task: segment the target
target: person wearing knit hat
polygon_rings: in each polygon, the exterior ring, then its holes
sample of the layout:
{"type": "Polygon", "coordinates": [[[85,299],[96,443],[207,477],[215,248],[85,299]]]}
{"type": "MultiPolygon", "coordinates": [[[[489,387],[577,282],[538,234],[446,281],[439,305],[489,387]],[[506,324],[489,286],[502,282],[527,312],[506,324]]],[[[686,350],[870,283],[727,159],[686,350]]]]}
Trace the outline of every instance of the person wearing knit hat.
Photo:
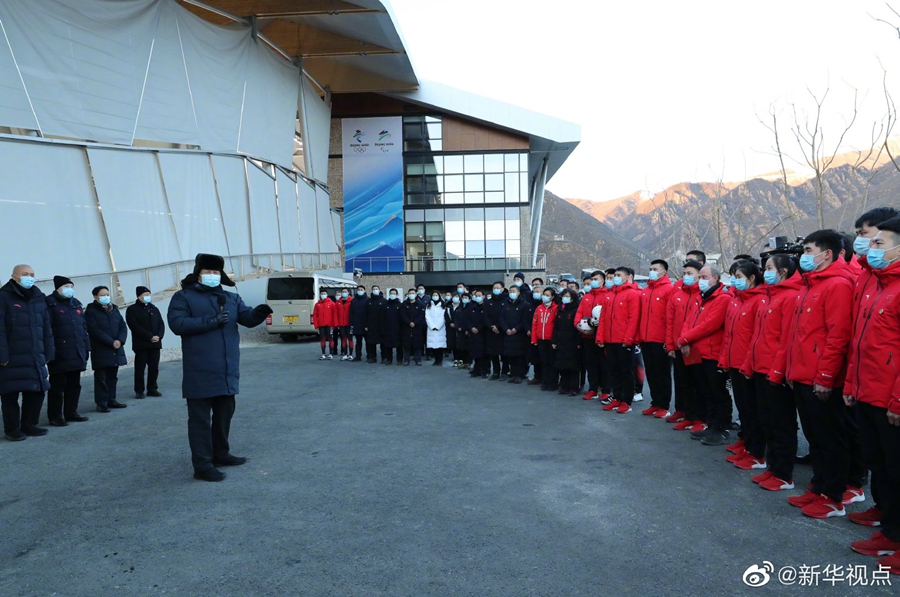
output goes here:
{"type": "Polygon", "coordinates": [[[253,327],[264,322],[273,309],[264,304],[252,308],[246,305],[237,293],[223,290],[222,285],[235,286],[224,272],[225,260],[219,255],[197,254],[193,273],[184,278],[181,289],[171,299],[167,315],[169,329],[182,338],[183,368],[182,395],[186,399],[188,414],[188,434],[195,479],[213,482],[222,481],[226,475],[215,467],[240,465],[246,463],[246,458],[232,455],[228,441],[230,426],[235,409],[235,396],[239,393],[240,341],[238,326],[253,327]]]}
{"type": "Polygon", "coordinates": [[[165,333],[165,327],[161,313],[157,307],[152,304],[152,295],[150,289],[144,286],[138,286],[136,290],[137,300],[126,309],[126,322],[131,332],[132,348],[135,356],[134,361],[134,387],[135,397],[139,399],[144,398],[145,383],[144,372],[147,368],[146,390],[148,396],[155,397],[163,396],[158,390],[157,382],[162,345],[161,341],[165,333]]]}
{"type": "Polygon", "coordinates": [[[50,386],[47,402],[47,415],[51,425],[60,427],[72,422],[83,422],[89,419],[77,412],[81,390],[81,373],[86,370],[90,343],[82,304],[75,296],[74,284],[70,278],[58,275],[53,278],[55,291],[46,298],[56,349],[55,359],[48,364],[50,386]]]}

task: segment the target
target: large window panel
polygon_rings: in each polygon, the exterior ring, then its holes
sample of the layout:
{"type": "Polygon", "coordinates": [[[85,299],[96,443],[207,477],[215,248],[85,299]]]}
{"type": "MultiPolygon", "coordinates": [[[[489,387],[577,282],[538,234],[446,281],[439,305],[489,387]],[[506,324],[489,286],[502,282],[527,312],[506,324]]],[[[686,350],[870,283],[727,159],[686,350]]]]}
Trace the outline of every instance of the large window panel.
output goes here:
{"type": "Polygon", "coordinates": [[[484,241],[471,241],[467,240],[465,244],[465,257],[469,258],[474,257],[485,257],[485,245],[484,241]]]}
{"type": "Polygon", "coordinates": [[[279,223],[282,249],[284,253],[301,253],[296,182],[280,170],[276,170],[279,223]]]}
{"type": "Polygon", "coordinates": [[[445,233],[447,241],[461,241],[465,240],[465,226],[464,222],[458,221],[447,221],[445,224],[445,233]]]}
{"type": "Polygon", "coordinates": [[[504,191],[504,176],[501,174],[486,174],[485,177],[484,186],[484,190],[489,191],[504,191]]]}
{"type": "Polygon", "coordinates": [[[243,158],[217,156],[213,156],[213,165],[215,173],[216,186],[223,216],[229,250],[231,255],[246,255],[252,253],[249,219],[249,203],[245,170],[243,158]]]}
{"type": "Polygon", "coordinates": [[[516,203],[520,202],[519,183],[519,173],[509,173],[504,175],[505,177],[505,195],[507,203],[516,203]]]}
{"type": "Polygon", "coordinates": [[[101,149],[87,149],[99,201],[117,270],[133,269],[182,260],[182,255],[178,248],[178,241],[167,203],[156,157],[152,153],[129,150],[101,149]]]}
{"type": "Polygon", "coordinates": [[[503,240],[505,237],[505,222],[501,220],[487,220],[485,223],[485,235],[487,240],[503,240]]]}
{"type": "Polygon", "coordinates": [[[506,232],[506,238],[520,240],[520,224],[519,220],[508,220],[505,222],[506,232]]]}
{"type": "Polygon", "coordinates": [[[486,154],[484,157],[484,171],[487,173],[504,173],[504,154],[486,154]]]}
{"type": "Polygon", "coordinates": [[[444,224],[441,222],[430,222],[426,224],[425,231],[425,240],[430,242],[437,241],[442,241],[445,239],[444,234],[444,224]]]}
{"type": "Polygon", "coordinates": [[[444,157],[444,174],[463,174],[463,155],[449,155],[444,157]]]}
{"type": "Polygon", "coordinates": [[[446,246],[447,258],[456,258],[465,256],[465,243],[461,241],[447,241],[446,246]]]}
{"type": "Polygon", "coordinates": [[[300,215],[300,229],[301,251],[304,253],[319,253],[319,239],[316,210],[317,210],[315,188],[303,179],[300,179],[297,186],[298,190],[298,203],[300,215]]]}
{"type": "Polygon", "coordinates": [[[276,204],[274,180],[255,166],[248,162],[247,169],[250,193],[250,219],[253,253],[258,254],[281,253],[278,217],[276,204]]]}
{"type": "MultiPolygon", "coordinates": [[[[0,140],[0,211],[5,230],[0,235],[0,252],[5,262],[3,275],[8,276],[14,263],[26,262],[33,267],[38,278],[48,278],[58,274],[69,276],[111,271],[109,249],[91,179],[85,150],[80,148],[0,140]],[[39,238],[29,234],[28,230],[37,230],[41,238],[51,240],[40,249],[30,245],[39,238]],[[72,244],[66,244],[65,239],[72,239],[72,244]]],[[[132,251],[140,250],[132,239],[127,248],[132,251]]],[[[84,287],[77,292],[84,299],[84,287]]]]}
{"type": "Polygon", "coordinates": [[[505,172],[519,172],[519,154],[505,154],[505,172]]]}
{"type": "Polygon", "coordinates": [[[464,178],[465,178],[465,192],[480,192],[484,191],[484,178],[482,174],[471,175],[467,174],[464,178]]]}
{"type": "Polygon", "coordinates": [[[479,154],[466,154],[464,157],[464,170],[466,174],[484,173],[484,164],[483,155],[479,154]]]}
{"type": "Polygon", "coordinates": [[[461,175],[449,175],[444,177],[444,185],[443,192],[450,193],[462,192],[464,189],[464,177],[461,175]]]}
{"type": "Polygon", "coordinates": [[[506,245],[506,252],[507,256],[512,257],[519,257],[520,253],[520,241],[516,240],[507,240],[506,245]]]}
{"type": "Polygon", "coordinates": [[[491,257],[502,257],[506,255],[505,242],[502,240],[486,240],[486,256],[491,257]]]}

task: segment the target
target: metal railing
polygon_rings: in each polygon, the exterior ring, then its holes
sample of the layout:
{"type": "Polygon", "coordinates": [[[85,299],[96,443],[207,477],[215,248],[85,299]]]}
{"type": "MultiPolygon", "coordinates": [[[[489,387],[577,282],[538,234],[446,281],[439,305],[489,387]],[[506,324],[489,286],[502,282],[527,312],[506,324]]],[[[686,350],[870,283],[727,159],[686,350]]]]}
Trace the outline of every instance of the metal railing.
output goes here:
{"type": "Polygon", "coordinates": [[[516,271],[522,269],[537,270],[546,270],[546,253],[524,254],[515,256],[457,257],[361,257],[346,260],[347,271],[360,270],[364,273],[383,273],[465,271],[493,270],[516,271]]]}
{"type": "MultiPolygon", "coordinates": [[[[82,291],[91,289],[97,286],[106,286],[109,290],[114,302],[121,304],[130,303],[134,298],[134,289],[138,286],[146,286],[156,293],[162,293],[179,289],[183,278],[194,271],[194,259],[190,259],[133,269],[90,274],[68,276],[82,291]]],[[[339,253],[267,253],[263,254],[250,254],[224,257],[226,273],[237,282],[252,276],[266,275],[274,272],[290,270],[319,270],[343,267],[339,253]]],[[[54,291],[52,278],[45,278],[35,282],[46,295],[54,291]]]]}

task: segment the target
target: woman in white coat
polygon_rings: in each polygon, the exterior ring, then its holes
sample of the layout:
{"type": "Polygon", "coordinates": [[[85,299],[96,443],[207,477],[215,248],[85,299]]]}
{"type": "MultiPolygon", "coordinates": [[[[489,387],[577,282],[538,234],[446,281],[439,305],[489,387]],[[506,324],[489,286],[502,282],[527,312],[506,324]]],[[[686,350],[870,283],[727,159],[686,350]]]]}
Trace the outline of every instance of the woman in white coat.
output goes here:
{"type": "Polygon", "coordinates": [[[427,305],[425,314],[427,330],[426,347],[432,350],[434,357],[433,366],[442,366],[444,354],[444,350],[447,346],[447,340],[445,325],[445,310],[439,293],[432,293],[431,302],[427,305]]]}

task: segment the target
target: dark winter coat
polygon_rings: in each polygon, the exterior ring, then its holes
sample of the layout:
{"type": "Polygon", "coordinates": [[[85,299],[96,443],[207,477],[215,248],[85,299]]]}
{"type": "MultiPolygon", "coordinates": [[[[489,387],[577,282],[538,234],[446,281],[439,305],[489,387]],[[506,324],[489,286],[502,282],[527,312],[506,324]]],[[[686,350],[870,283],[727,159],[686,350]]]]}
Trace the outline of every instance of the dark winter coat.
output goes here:
{"type": "Polygon", "coordinates": [[[55,358],[49,365],[50,374],[78,371],[85,371],[90,350],[90,341],[87,329],[83,305],[77,298],[67,299],[55,291],[46,300],[51,322],[55,348],[55,358]]]}
{"type": "Polygon", "coordinates": [[[486,321],[487,326],[486,335],[486,348],[488,356],[498,356],[504,354],[503,348],[505,335],[500,330],[500,316],[504,306],[508,301],[508,295],[505,291],[499,296],[495,296],[489,300],[485,300],[483,311],[486,321]],[[499,333],[494,333],[492,329],[493,325],[497,327],[499,333]]]}
{"type": "Polygon", "coordinates": [[[408,300],[403,302],[400,309],[400,314],[402,345],[404,349],[420,349],[424,348],[425,344],[426,320],[425,322],[425,308],[420,301],[414,300],[411,304],[408,300]],[[414,323],[416,327],[410,328],[409,323],[414,323]]]}
{"type": "Polygon", "coordinates": [[[238,326],[254,327],[266,321],[267,314],[246,305],[237,293],[225,291],[221,286],[214,288],[205,287],[198,283],[195,276],[190,275],[182,281],[182,289],[172,297],[167,314],[169,328],[182,339],[183,365],[183,397],[187,399],[200,399],[218,396],[233,396],[239,393],[240,341],[238,326]],[[221,312],[227,312],[230,320],[220,328],[215,317],[221,312]],[[224,297],[224,304],[219,304],[220,297],[224,297]]]}
{"type": "Polygon", "coordinates": [[[374,345],[382,344],[384,335],[384,310],[388,301],[381,295],[376,296],[372,296],[367,303],[366,308],[365,328],[366,343],[374,345]]]}
{"type": "Polygon", "coordinates": [[[469,305],[460,304],[459,308],[452,311],[452,318],[453,322],[456,326],[456,350],[469,351],[471,346],[468,329],[469,305]]]}
{"type": "Polygon", "coordinates": [[[445,310],[444,314],[445,320],[445,328],[447,336],[447,348],[452,351],[456,349],[456,341],[457,337],[456,328],[451,326],[453,323],[453,314],[454,308],[461,308],[461,303],[453,304],[452,301],[445,301],[444,306],[445,310]]]}
{"type": "Polygon", "coordinates": [[[469,335],[470,348],[469,348],[472,359],[479,359],[488,356],[486,350],[487,334],[491,333],[487,325],[487,321],[484,311],[484,306],[473,301],[468,305],[466,321],[469,335]],[[477,332],[473,332],[473,327],[477,332]]]}
{"type": "MultiPolygon", "coordinates": [[[[555,365],[557,370],[579,370],[583,359],[581,349],[581,344],[585,339],[575,326],[578,307],[576,303],[572,302],[567,305],[560,304],[557,312],[552,341],[556,348],[556,356],[555,365]]],[[[591,337],[586,341],[594,341],[591,337]]]]}
{"type": "Polygon", "coordinates": [[[162,346],[162,339],[165,333],[165,327],[161,313],[157,307],[151,303],[145,303],[139,299],[126,309],[126,322],[132,336],[132,350],[135,352],[153,350],[160,350],[162,346]],[[153,336],[158,336],[161,340],[155,343],[150,341],[153,336]]]}
{"type": "Polygon", "coordinates": [[[104,307],[94,300],[86,306],[85,313],[86,323],[90,340],[91,363],[93,369],[124,366],[127,362],[124,346],[128,335],[126,323],[117,306],[111,303],[108,307],[104,307]],[[122,344],[117,350],[113,346],[115,339],[122,344]]]}
{"type": "Polygon", "coordinates": [[[532,310],[530,304],[520,298],[514,302],[510,300],[506,301],[500,313],[500,324],[499,328],[504,337],[503,354],[508,357],[522,357],[528,354],[530,338],[527,332],[531,331],[532,310]],[[517,333],[507,336],[506,331],[515,329],[517,333]]]}
{"type": "Polygon", "coordinates": [[[349,309],[349,323],[354,335],[364,335],[366,326],[368,305],[370,300],[366,295],[360,296],[356,295],[350,304],[349,309]]]}
{"type": "Polygon", "coordinates": [[[25,392],[44,392],[49,390],[49,383],[47,363],[55,358],[55,351],[51,321],[44,294],[36,287],[26,290],[11,280],[0,289],[0,363],[8,363],[4,366],[0,366],[0,393],[25,392]]]}
{"type": "Polygon", "coordinates": [[[400,332],[401,321],[400,320],[400,310],[401,304],[399,300],[387,300],[382,312],[382,337],[381,344],[387,348],[398,348],[402,346],[402,338],[400,332]]]}

